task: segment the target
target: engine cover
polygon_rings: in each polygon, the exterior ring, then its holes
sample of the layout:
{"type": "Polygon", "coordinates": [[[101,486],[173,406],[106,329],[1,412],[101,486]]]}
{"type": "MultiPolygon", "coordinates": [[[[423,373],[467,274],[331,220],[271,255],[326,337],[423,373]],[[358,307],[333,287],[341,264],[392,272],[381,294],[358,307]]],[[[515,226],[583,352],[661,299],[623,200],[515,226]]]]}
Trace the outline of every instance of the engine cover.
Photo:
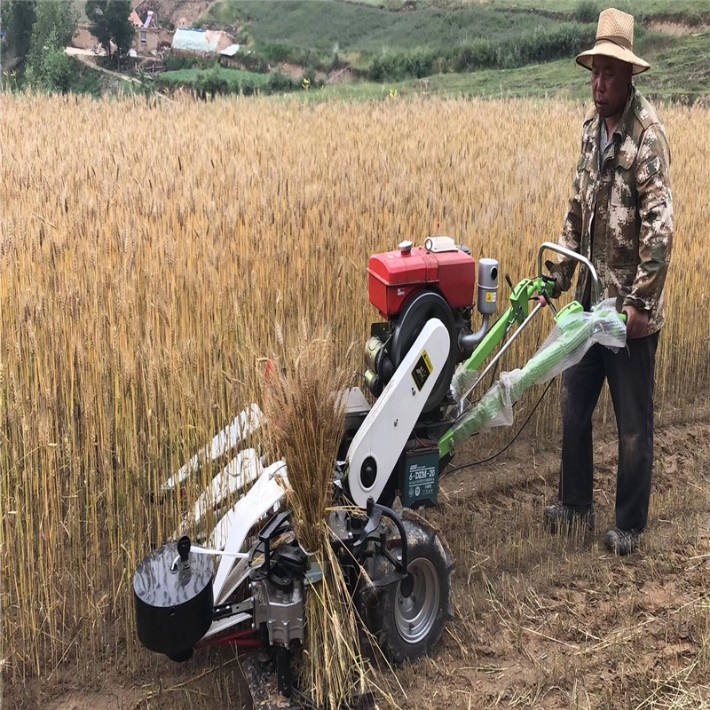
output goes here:
{"type": "Polygon", "coordinates": [[[150,650],[164,654],[176,661],[187,660],[192,654],[192,647],[209,630],[213,617],[213,589],[212,584],[213,562],[210,556],[189,552],[189,540],[185,564],[176,562],[179,546],[171,542],[153,551],[136,569],[133,583],[137,630],[139,639],[144,646],[150,650]]]}
{"type": "Polygon", "coordinates": [[[398,250],[371,255],[368,267],[369,299],[385,319],[391,319],[397,317],[410,297],[420,291],[434,288],[439,291],[452,309],[471,307],[473,303],[475,283],[475,260],[468,254],[458,249],[452,251],[430,252],[424,247],[403,247],[398,250]]]}

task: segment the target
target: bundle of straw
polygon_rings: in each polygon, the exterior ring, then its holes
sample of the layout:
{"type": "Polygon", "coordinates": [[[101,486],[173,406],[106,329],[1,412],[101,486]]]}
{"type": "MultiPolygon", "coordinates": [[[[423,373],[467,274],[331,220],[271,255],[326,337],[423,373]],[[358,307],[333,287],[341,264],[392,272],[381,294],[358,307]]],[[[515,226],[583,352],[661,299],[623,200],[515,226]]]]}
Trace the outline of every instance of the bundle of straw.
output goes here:
{"type": "Polygon", "coordinates": [[[286,462],[291,489],[288,494],[296,535],[302,547],[314,556],[324,573],[322,582],[309,586],[306,605],[307,637],[300,672],[300,687],[316,707],[333,709],[348,705],[353,696],[363,694],[367,673],[361,653],[356,617],[341,568],[330,543],[328,516],[333,504],[333,471],[344,427],[343,400],[338,396],[346,384],[347,375],[335,362],[335,350],[330,339],[311,340],[281,365],[280,374],[269,377],[263,399],[267,416],[270,444],[286,462]]]}

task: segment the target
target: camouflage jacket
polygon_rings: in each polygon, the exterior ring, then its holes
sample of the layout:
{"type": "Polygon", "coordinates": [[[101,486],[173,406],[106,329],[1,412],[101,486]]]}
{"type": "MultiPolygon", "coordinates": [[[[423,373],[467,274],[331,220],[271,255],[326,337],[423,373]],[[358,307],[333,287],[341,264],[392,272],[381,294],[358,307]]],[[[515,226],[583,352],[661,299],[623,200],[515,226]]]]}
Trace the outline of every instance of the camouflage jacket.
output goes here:
{"type": "MultiPolygon", "coordinates": [[[[560,244],[589,258],[598,272],[602,298],[623,298],[623,305],[633,305],[649,313],[649,334],[658,331],[663,323],[663,290],[671,254],[673,231],[673,208],[670,177],[670,151],[664,128],[650,104],[633,87],[623,114],[600,167],[600,119],[594,107],[586,116],[583,124],[581,150],[568,211],[559,240],[560,244]]],[[[569,289],[576,262],[559,255],[556,265],[547,261],[548,268],[557,279],[562,290],[569,289]]],[[[577,283],[576,299],[588,302],[589,277],[585,268],[577,283]]]]}

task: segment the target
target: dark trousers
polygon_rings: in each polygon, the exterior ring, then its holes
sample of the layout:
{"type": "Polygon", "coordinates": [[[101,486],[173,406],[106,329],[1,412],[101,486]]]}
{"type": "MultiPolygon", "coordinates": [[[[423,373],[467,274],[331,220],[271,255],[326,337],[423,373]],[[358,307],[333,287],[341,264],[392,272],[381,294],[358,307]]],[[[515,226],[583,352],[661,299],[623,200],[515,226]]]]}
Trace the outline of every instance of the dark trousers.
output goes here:
{"type": "Polygon", "coordinates": [[[559,496],[563,504],[583,508],[588,507],[593,501],[593,459],[592,418],[605,378],[608,382],[616,418],[619,443],[619,457],[616,496],[616,526],[621,529],[641,532],[647,525],[653,462],[653,399],[655,360],[659,332],[647,337],[628,341],[627,348],[614,353],[602,345],[592,346],[580,363],[564,372],[562,383],[563,448],[559,496]]]}

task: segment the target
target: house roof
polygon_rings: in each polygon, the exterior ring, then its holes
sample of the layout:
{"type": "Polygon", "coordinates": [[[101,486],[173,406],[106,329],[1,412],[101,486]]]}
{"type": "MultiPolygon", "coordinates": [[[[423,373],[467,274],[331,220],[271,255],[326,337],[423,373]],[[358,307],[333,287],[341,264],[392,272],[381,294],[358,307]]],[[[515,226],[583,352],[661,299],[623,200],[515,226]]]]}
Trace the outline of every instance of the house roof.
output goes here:
{"type": "Polygon", "coordinates": [[[185,51],[201,53],[217,53],[219,43],[223,35],[223,31],[216,31],[188,28],[178,28],[174,34],[171,47],[174,49],[185,51]]]}
{"type": "Polygon", "coordinates": [[[239,52],[240,44],[231,44],[219,53],[221,55],[231,57],[235,56],[239,52]]]}
{"type": "Polygon", "coordinates": [[[130,20],[134,27],[142,27],[143,24],[135,10],[134,10],[130,13],[129,17],[129,21],[130,20]]]}

